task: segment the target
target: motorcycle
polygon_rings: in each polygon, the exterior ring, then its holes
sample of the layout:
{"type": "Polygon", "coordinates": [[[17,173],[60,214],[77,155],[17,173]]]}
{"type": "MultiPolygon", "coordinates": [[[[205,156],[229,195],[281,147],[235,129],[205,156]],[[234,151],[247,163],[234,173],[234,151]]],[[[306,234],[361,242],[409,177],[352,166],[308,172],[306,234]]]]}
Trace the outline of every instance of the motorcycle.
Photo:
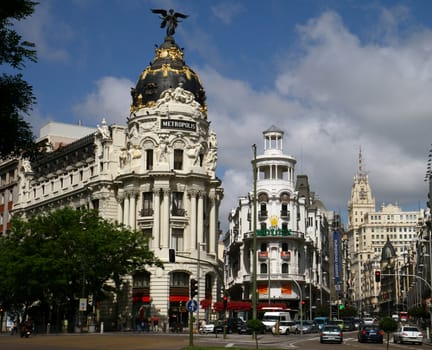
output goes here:
{"type": "Polygon", "coordinates": [[[33,327],[31,323],[27,321],[21,325],[20,333],[21,337],[29,338],[32,334],[33,330],[33,327]]]}

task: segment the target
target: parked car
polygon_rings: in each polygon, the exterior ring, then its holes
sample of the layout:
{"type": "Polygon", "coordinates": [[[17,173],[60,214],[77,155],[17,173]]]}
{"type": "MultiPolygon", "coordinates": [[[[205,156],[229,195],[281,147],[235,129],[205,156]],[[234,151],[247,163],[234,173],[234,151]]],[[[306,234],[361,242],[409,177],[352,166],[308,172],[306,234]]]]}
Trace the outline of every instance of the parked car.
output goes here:
{"type": "MultiPolygon", "coordinates": [[[[227,319],[226,320],[226,333],[239,333],[241,328],[245,325],[245,323],[242,319],[238,318],[229,318],[227,319]]],[[[214,327],[214,332],[217,333],[223,333],[224,331],[224,320],[222,319],[223,320],[218,320],[216,325],[214,327]]]]}
{"type": "Polygon", "coordinates": [[[330,342],[337,343],[342,343],[343,341],[343,333],[341,329],[338,325],[330,325],[326,324],[322,329],[320,333],[320,343],[330,342]]]}
{"type": "Polygon", "coordinates": [[[311,320],[303,320],[301,324],[300,321],[297,321],[296,324],[296,333],[300,333],[303,332],[304,334],[318,332],[318,327],[317,323],[311,320]]]}
{"type": "Polygon", "coordinates": [[[423,335],[421,331],[415,326],[401,326],[397,331],[393,333],[393,339],[394,343],[415,343],[422,344],[423,342],[423,335]]]}
{"type": "Polygon", "coordinates": [[[215,325],[213,322],[208,322],[200,327],[199,332],[203,334],[214,333],[214,329],[215,325]]]}
{"type": "MultiPolygon", "coordinates": [[[[283,334],[287,335],[291,333],[296,333],[297,327],[296,328],[296,323],[293,321],[280,321],[279,326],[279,334],[283,335],[283,334]]],[[[272,329],[272,334],[276,334],[276,326],[273,326],[272,329]]]]}
{"type": "Polygon", "coordinates": [[[359,329],[358,336],[358,342],[362,343],[365,342],[372,342],[383,343],[383,339],[384,331],[377,325],[364,325],[359,329]]]}
{"type": "MultiPolygon", "coordinates": [[[[253,333],[251,329],[247,326],[247,322],[243,322],[243,323],[240,327],[238,331],[239,334],[251,334],[253,333]]],[[[260,328],[258,331],[259,334],[264,334],[266,331],[266,326],[261,322],[260,328]]]]}

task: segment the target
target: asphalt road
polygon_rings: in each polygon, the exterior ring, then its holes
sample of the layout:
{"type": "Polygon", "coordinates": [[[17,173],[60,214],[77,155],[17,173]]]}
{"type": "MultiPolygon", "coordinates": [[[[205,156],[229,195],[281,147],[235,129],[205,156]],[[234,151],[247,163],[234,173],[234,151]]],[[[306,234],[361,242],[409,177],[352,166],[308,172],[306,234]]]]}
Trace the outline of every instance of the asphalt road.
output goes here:
{"type": "Polygon", "coordinates": [[[4,335],[0,336],[0,349],[5,350],[80,350],[143,350],[147,349],[158,350],[176,350],[189,345],[189,338],[185,335],[172,335],[170,334],[164,335],[124,333],[105,333],[103,334],[86,334],[46,335],[35,335],[29,338],[23,338],[16,336],[4,335]]]}

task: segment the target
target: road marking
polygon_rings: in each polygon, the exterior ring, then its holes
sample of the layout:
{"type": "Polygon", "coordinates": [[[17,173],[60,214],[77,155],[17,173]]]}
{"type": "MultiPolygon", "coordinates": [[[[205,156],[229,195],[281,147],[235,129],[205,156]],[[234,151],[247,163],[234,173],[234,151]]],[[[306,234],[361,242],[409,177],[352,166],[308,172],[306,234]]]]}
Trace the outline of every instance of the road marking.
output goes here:
{"type": "Polygon", "coordinates": [[[228,343],[224,346],[227,348],[230,348],[234,346],[234,343],[228,343]]]}

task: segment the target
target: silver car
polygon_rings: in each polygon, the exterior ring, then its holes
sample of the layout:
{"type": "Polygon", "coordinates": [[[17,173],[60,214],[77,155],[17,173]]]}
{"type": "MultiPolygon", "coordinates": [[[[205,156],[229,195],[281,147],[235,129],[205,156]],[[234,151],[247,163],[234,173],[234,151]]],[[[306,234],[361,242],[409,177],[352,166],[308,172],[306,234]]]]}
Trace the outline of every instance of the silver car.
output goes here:
{"type": "Polygon", "coordinates": [[[422,344],[423,342],[423,335],[421,331],[415,326],[402,326],[397,330],[398,331],[393,333],[393,339],[394,343],[415,343],[422,344]]]}
{"type": "Polygon", "coordinates": [[[335,343],[340,343],[340,345],[343,341],[343,332],[338,325],[325,325],[322,329],[320,333],[320,343],[330,342],[335,343]]]}

